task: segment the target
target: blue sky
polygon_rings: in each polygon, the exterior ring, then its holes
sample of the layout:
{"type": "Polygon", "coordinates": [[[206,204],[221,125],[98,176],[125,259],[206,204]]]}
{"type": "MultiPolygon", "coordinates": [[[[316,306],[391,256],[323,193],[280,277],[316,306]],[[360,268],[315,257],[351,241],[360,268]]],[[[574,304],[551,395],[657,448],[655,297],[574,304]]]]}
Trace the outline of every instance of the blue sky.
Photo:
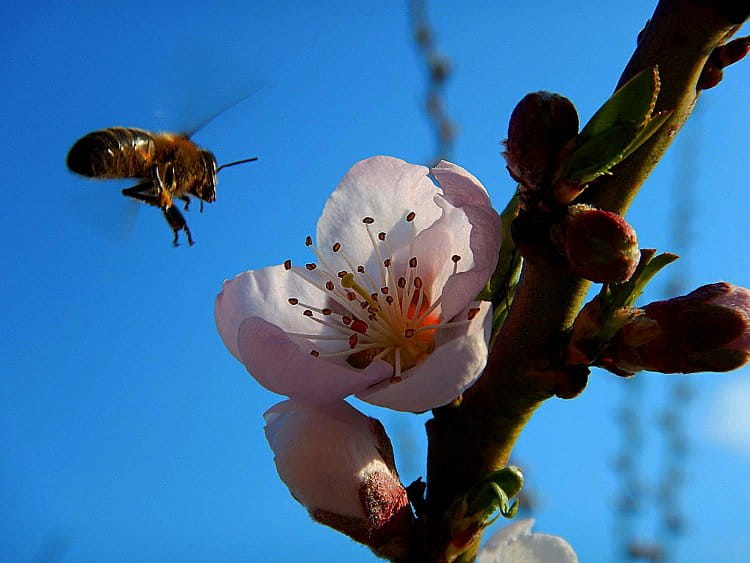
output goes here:
{"type": "MultiPolygon", "coordinates": [[[[7,265],[0,286],[5,299],[0,387],[0,559],[7,561],[289,561],[374,561],[368,550],[311,521],[278,479],[262,431],[262,412],[280,399],[259,387],[223,346],[213,323],[213,299],[223,280],[247,269],[307,258],[303,240],[313,229],[328,194],[354,161],[382,153],[421,163],[432,157],[433,139],[421,106],[425,82],[403,2],[250,3],[188,3],[135,3],[4,3],[0,9],[0,69],[6,80],[0,123],[6,202],[0,229],[0,256],[7,265]],[[170,232],[157,210],[131,205],[118,193],[123,184],[86,181],[67,172],[64,158],[73,141],[91,130],[116,125],[158,129],[189,129],[255,91],[195,133],[195,140],[215,153],[220,163],[256,155],[259,161],[221,172],[217,201],[198,214],[196,205],[186,217],[198,244],[172,249],[170,232]]],[[[511,110],[525,93],[546,88],[572,98],[584,122],[611,91],[654,4],[639,0],[630,3],[530,2],[524,4],[429,2],[429,13],[440,50],[451,56],[453,71],[445,102],[459,129],[453,159],[482,180],[499,208],[515,189],[499,155],[511,110]]],[[[747,189],[748,65],[730,68],[722,85],[702,96],[699,119],[691,123],[648,182],[628,216],[644,246],[669,250],[670,196],[678,166],[689,164],[694,185],[693,241],[685,273],[691,287],[723,279],[750,287],[746,227],[750,193],[747,189]]],[[[614,417],[627,381],[596,372],[583,396],[573,401],[551,400],[540,409],[519,442],[517,454],[539,499],[537,530],[566,536],[584,561],[608,560],[614,551],[612,506],[619,487],[611,463],[622,437],[614,417]]],[[[742,397],[750,400],[749,369],[729,375],[692,375],[696,397],[684,419],[692,439],[682,504],[689,528],[674,559],[682,561],[747,561],[750,557],[746,510],[749,501],[750,439],[742,397]]],[[[408,482],[424,473],[423,418],[369,408],[367,412],[382,419],[396,444],[403,479],[408,482]]],[[[651,426],[667,400],[665,376],[644,374],[642,424],[651,426]]],[[[649,432],[640,469],[658,477],[662,451],[659,432],[649,432]]],[[[647,298],[662,298],[664,283],[656,281],[647,298]]],[[[643,535],[653,534],[653,520],[643,521],[643,535]]]]}

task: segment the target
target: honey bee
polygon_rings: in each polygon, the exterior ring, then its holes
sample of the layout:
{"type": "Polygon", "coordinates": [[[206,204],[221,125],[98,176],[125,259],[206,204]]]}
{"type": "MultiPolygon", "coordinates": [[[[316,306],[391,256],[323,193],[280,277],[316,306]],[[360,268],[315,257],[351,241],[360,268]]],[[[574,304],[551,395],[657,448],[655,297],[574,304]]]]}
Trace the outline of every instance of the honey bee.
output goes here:
{"type": "Polygon", "coordinates": [[[162,132],[156,133],[134,128],[112,127],[89,133],[76,142],[67,154],[67,166],[71,171],[83,176],[100,179],[129,178],[142,179],[140,183],[122,190],[123,195],[159,208],[174,234],[173,245],[178,246],[178,232],[183,229],[190,246],[194,244],[191,233],[181,212],[175,205],[175,199],[183,200],[185,212],[189,209],[190,197],[197,197],[200,202],[200,211],[203,212],[203,202],[210,203],[216,200],[217,173],[223,168],[257,160],[255,157],[228,163],[218,167],[214,154],[198,146],[186,135],[162,132]]]}

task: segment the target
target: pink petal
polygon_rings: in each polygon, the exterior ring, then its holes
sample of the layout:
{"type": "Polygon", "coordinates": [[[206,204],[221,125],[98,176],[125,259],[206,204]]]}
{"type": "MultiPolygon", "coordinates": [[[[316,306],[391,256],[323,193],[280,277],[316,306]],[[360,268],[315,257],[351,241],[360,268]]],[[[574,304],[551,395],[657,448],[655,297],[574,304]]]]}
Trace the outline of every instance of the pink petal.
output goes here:
{"type": "MultiPolygon", "coordinates": [[[[299,332],[307,334],[324,334],[332,331],[310,320],[302,314],[304,308],[290,305],[289,298],[296,297],[302,302],[320,306],[326,306],[326,296],[323,291],[308,283],[292,272],[280,265],[241,273],[232,280],[224,281],[221,293],[217,296],[215,304],[215,318],[218,330],[226,346],[233,355],[240,359],[237,338],[240,324],[248,317],[257,316],[288,331],[299,332]]],[[[311,273],[302,268],[293,268],[311,279],[315,279],[311,273]]],[[[320,349],[328,349],[324,343],[320,349]]]]}
{"type": "Polygon", "coordinates": [[[449,403],[472,385],[481,374],[487,362],[487,348],[491,327],[491,305],[487,301],[475,304],[481,309],[471,323],[451,330],[440,338],[437,349],[420,364],[404,373],[404,378],[401,382],[388,385],[376,391],[358,393],[357,397],[369,403],[405,412],[423,412],[449,403]]]}
{"type": "Polygon", "coordinates": [[[376,470],[391,475],[391,470],[380,455],[381,439],[372,420],[343,401],[323,406],[313,406],[294,401],[284,401],[274,406],[264,414],[266,436],[275,455],[274,459],[279,475],[297,500],[310,510],[323,509],[339,515],[365,519],[366,515],[359,496],[359,490],[368,473],[376,470]]]}
{"type": "MultiPolygon", "coordinates": [[[[465,272],[467,265],[460,262],[459,273],[449,278],[442,290],[443,296],[442,304],[443,318],[450,318],[466,307],[468,301],[474,299],[484,286],[494,272],[502,239],[500,217],[492,207],[487,192],[479,181],[466,170],[452,163],[442,161],[431,171],[443,190],[445,199],[452,205],[464,211],[471,226],[470,240],[469,244],[473,260],[472,268],[465,272]]],[[[468,257],[462,256],[462,261],[468,257]]]]}
{"type": "Polygon", "coordinates": [[[494,534],[480,551],[476,559],[477,563],[577,563],[578,559],[570,544],[561,537],[539,533],[531,533],[531,529],[534,524],[534,519],[526,519],[514,523],[503,528],[494,534]]]}
{"type": "Polygon", "coordinates": [[[349,170],[327,201],[317,227],[317,242],[320,250],[336,263],[341,260],[331,252],[331,247],[336,241],[342,245],[342,249],[357,265],[362,264],[370,271],[376,271],[379,265],[369,237],[362,223],[362,218],[369,217],[375,219],[371,230],[376,234],[381,231],[387,232],[391,245],[394,249],[408,246],[412,233],[413,226],[404,220],[409,212],[415,212],[414,227],[419,231],[431,224],[440,216],[440,210],[432,201],[438,190],[428,176],[429,169],[387,156],[377,156],[358,162],[349,170]]]}
{"type": "Polygon", "coordinates": [[[262,385],[271,391],[314,404],[329,403],[365,389],[370,385],[388,378],[392,373],[392,366],[382,361],[375,361],[363,370],[353,368],[340,359],[329,359],[312,356],[310,352],[317,345],[302,339],[293,340],[280,328],[258,317],[250,317],[239,324],[238,343],[241,360],[250,374],[262,385]]]}

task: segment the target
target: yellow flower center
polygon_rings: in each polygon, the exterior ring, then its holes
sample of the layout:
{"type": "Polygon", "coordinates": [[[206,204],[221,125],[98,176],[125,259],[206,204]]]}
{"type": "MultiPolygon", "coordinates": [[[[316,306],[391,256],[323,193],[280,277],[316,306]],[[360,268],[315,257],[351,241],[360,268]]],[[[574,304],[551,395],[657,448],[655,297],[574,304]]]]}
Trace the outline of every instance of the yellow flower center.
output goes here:
{"type": "MultiPolygon", "coordinates": [[[[284,265],[287,270],[300,276],[326,294],[326,306],[318,307],[301,302],[295,296],[287,299],[291,305],[303,307],[304,316],[331,329],[324,334],[287,333],[311,340],[341,341],[341,350],[323,353],[313,348],[310,353],[316,357],[342,357],[355,368],[364,368],[376,360],[384,360],[393,366],[393,375],[388,379],[392,383],[400,382],[403,372],[419,364],[435,349],[435,339],[437,330],[469,323],[479,310],[471,309],[466,319],[444,323],[440,323],[440,295],[433,300],[427,293],[424,281],[417,275],[418,257],[412,255],[406,264],[396,265],[386,232],[372,233],[373,218],[365,217],[362,222],[368,233],[379,267],[374,277],[361,265],[354,265],[343,251],[341,243],[337,242],[332,245],[332,252],[341,257],[347,268],[338,271],[330,266],[323,255],[313,246],[311,237],[306,237],[306,245],[312,249],[321,263],[307,263],[304,270],[293,269],[288,259],[284,265]]],[[[413,225],[415,214],[411,212],[406,215],[406,221],[412,225],[412,242],[416,234],[413,225]]],[[[460,256],[452,255],[452,273],[456,274],[460,256]]]]}

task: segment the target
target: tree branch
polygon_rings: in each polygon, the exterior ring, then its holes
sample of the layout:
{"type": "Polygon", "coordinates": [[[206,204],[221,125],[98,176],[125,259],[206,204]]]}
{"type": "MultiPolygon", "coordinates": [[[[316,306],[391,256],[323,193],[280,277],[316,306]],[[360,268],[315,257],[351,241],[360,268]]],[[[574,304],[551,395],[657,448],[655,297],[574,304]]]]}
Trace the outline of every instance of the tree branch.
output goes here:
{"type": "MultiPolygon", "coordinates": [[[[514,301],[481,379],[467,392],[460,403],[434,410],[434,418],[427,423],[429,443],[427,500],[431,519],[431,549],[437,550],[445,540],[445,522],[438,524],[453,499],[464,493],[483,475],[505,465],[521,431],[542,402],[560,391],[560,371],[556,370],[562,333],[569,328],[581,307],[590,283],[550,264],[526,262],[514,301]]],[[[659,64],[662,86],[656,109],[673,109],[670,119],[650,140],[614,170],[614,175],[603,178],[588,190],[582,199],[595,206],[623,214],[636,194],[692,111],[698,95],[697,82],[711,52],[735,32],[750,10],[750,2],[717,2],[678,0],[661,0],[639,38],[638,46],[620,78],[618,87],[641,70],[659,64]]],[[[477,549],[474,545],[466,554],[469,561],[477,549]]]]}

